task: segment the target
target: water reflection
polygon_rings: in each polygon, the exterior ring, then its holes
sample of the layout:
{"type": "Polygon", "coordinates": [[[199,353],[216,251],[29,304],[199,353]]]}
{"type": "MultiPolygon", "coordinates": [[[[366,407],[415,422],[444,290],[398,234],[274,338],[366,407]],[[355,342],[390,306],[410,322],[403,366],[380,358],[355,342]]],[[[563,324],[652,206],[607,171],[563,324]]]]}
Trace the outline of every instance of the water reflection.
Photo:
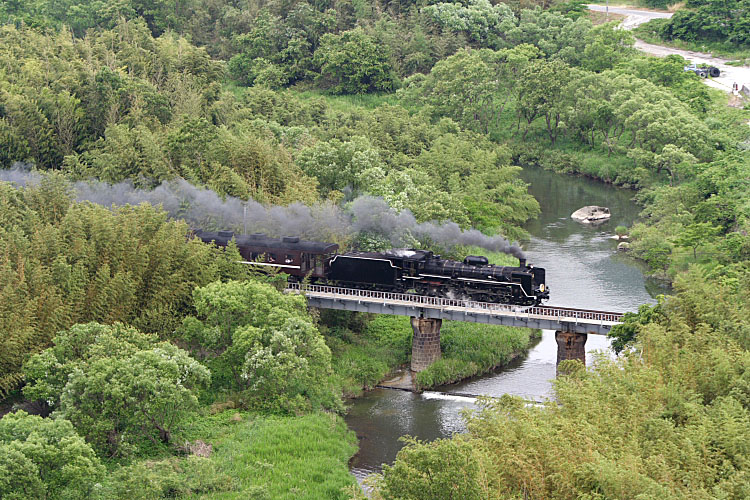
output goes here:
{"type": "Polygon", "coordinates": [[[353,460],[351,466],[352,473],[361,478],[371,473],[380,471],[381,463],[391,463],[403,444],[398,438],[407,434],[423,440],[431,440],[452,435],[465,429],[461,413],[461,409],[474,406],[472,398],[437,397],[390,389],[376,389],[354,403],[346,418],[349,427],[355,430],[360,441],[360,450],[353,460]]]}
{"type": "MultiPolygon", "coordinates": [[[[665,291],[646,282],[641,271],[631,260],[616,253],[617,240],[610,239],[617,225],[631,226],[638,216],[639,208],[631,199],[635,192],[615,188],[588,179],[562,176],[539,169],[523,169],[522,178],[531,185],[529,190],[539,201],[542,211],[541,216],[526,226],[532,237],[526,246],[530,264],[546,268],[552,299],[548,302],[553,305],[619,311],[635,311],[640,304],[654,302],[649,290],[665,291]],[[570,219],[571,213],[585,205],[600,205],[610,207],[612,220],[594,227],[583,225],[570,219]]],[[[352,462],[352,472],[359,477],[380,470],[381,464],[392,462],[401,446],[399,436],[409,434],[424,440],[446,437],[465,429],[460,410],[475,406],[470,398],[439,397],[379,389],[354,402],[346,420],[360,438],[360,452],[352,462]]],[[[538,401],[551,398],[551,380],[555,378],[557,349],[553,331],[544,331],[541,338],[526,355],[494,373],[440,389],[445,392],[480,395],[500,396],[507,393],[538,401]]],[[[590,335],[586,344],[588,365],[594,360],[593,352],[609,349],[607,337],[590,335]]]]}

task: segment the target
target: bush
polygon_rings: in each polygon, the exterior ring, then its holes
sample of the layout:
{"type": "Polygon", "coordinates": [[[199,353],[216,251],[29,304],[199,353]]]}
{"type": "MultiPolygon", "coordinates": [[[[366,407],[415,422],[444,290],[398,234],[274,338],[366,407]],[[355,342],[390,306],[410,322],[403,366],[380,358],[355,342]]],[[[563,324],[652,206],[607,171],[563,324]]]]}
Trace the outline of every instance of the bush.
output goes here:
{"type": "Polygon", "coordinates": [[[402,316],[378,315],[370,322],[365,331],[365,337],[375,339],[379,345],[389,347],[402,356],[402,362],[406,362],[411,351],[411,345],[413,332],[408,318],[402,316]]]}
{"type": "Polygon", "coordinates": [[[0,498],[11,500],[37,500],[42,498],[52,500],[72,500],[85,499],[90,496],[94,488],[95,483],[103,477],[105,470],[89,445],[77,434],[69,421],[62,419],[45,419],[19,411],[7,415],[0,419],[0,498]]]}
{"type": "Polygon", "coordinates": [[[391,466],[384,466],[380,492],[386,499],[407,498],[417,500],[446,500],[459,498],[465,500],[479,500],[487,497],[487,491],[492,485],[486,483],[487,465],[480,451],[470,444],[459,439],[448,440],[440,439],[429,443],[421,442],[413,438],[405,438],[406,445],[398,454],[395,463],[391,466]]]}
{"type": "Polygon", "coordinates": [[[129,454],[139,442],[148,439],[155,443],[170,443],[173,433],[198,405],[197,390],[207,384],[210,379],[209,371],[192,358],[183,350],[167,342],[157,343],[155,338],[121,325],[110,326],[91,323],[84,325],[77,325],[57,335],[53,347],[31,358],[25,368],[29,383],[25,390],[27,397],[43,399],[58,409],[58,415],[70,420],[76,428],[100,453],[112,456],[129,454]]]}
{"type": "Polygon", "coordinates": [[[331,352],[306,309],[304,297],[280,292],[268,283],[231,281],[226,283],[216,282],[194,291],[195,306],[200,319],[186,317],[181,334],[194,345],[194,349],[211,358],[210,363],[219,374],[215,388],[243,391],[250,398],[249,405],[275,411],[296,412],[315,407],[340,408],[339,392],[330,385],[331,365],[331,352]]]}
{"type": "Polygon", "coordinates": [[[229,491],[235,488],[233,478],[219,471],[217,466],[211,459],[195,456],[191,456],[184,459],[171,458],[166,460],[142,462],[122,467],[109,474],[95,497],[98,500],[148,500],[229,491]]]}

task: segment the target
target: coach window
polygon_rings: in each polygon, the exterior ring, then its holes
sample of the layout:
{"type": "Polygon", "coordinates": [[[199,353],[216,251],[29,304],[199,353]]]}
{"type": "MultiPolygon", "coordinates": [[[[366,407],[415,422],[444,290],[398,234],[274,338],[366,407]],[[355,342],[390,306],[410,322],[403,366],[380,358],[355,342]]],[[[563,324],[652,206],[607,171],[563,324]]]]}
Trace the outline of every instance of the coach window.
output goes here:
{"type": "Polygon", "coordinates": [[[292,264],[294,261],[294,256],[291,254],[286,254],[285,257],[284,263],[287,264],[292,264]]]}
{"type": "Polygon", "coordinates": [[[323,271],[323,258],[321,255],[317,255],[314,257],[315,269],[315,273],[319,275],[322,275],[323,271]]]}
{"type": "Polygon", "coordinates": [[[276,262],[276,257],[274,253],[269,253],[268,256],[268,262],[272,263],[276,262]]]}

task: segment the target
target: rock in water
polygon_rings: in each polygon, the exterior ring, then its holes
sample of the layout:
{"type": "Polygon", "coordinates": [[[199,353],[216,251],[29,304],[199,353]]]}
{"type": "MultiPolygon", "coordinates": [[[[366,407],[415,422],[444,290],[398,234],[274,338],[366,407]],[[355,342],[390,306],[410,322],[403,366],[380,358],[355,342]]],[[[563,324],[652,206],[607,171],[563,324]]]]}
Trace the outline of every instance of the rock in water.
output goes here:
{"type": "Polygon", "coordinates": [[[604,222],[610,219],[611,215],[609,208],[597,206],[586,206],[574,212],[571,216],[571,218],[579,222],[589,224],[596,224],[604,222]]]}
{"type": "Polygon", "coordinates": [[[627,242],[622,242],[618,244],[617,249],[618,251],[622,251],[625,252],[630,250],[630,244],[627,242]]]}

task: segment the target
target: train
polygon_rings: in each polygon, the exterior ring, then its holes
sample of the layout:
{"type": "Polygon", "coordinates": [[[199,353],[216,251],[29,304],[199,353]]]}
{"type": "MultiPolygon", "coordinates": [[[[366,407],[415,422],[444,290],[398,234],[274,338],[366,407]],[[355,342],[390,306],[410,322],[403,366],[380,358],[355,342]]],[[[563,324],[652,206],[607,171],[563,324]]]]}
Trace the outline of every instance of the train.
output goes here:
{"type": "Polygon", "coordinates": [[[402,293],[524,306],[538,305],[550,295],[545,280],[545,269],[528,265],[522,257],[517,267],[491,265],[485,256],[466,256],[462,262],[442,258],[430,251],[414,249],[393,249],[381,252],[351,252],[338,253],[339,246],[334,243],[302,240],[295,236],[273,238],[261,233],[238,235],[231,231],[208,232],[193,228],[192,234],[204,242],[224,247],[234,240],[244,263],[262,268],[272,268],[287,274],[292,282],[307,280],[311,283],[359,289],[402,293]]]}

